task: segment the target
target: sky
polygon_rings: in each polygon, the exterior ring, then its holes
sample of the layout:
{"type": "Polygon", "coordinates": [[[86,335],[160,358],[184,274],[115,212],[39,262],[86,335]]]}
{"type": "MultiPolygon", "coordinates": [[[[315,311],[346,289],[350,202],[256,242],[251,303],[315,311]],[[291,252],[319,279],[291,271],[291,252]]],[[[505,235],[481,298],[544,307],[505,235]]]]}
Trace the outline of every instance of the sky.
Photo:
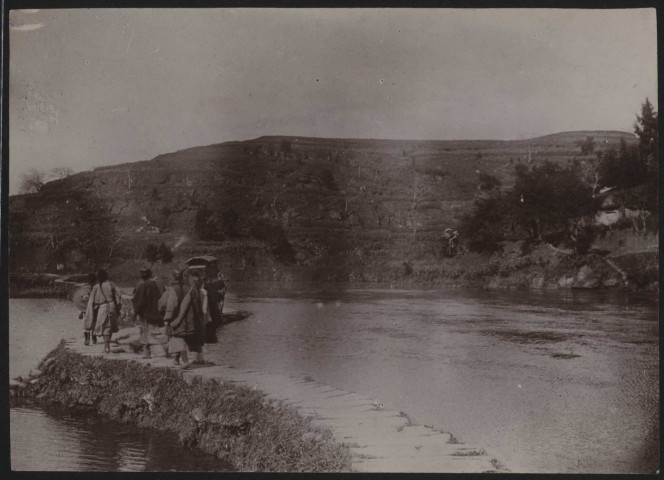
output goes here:
{"type": "Polygon", "coordinates": [[[10,194],[17,194],[21,176],[29,169],[70,168],[76,172],[106,165],[144,160],[184,148],[269,135],[396,139],[520,139],[570,130],[632,130],[635,116],[646,96],[657,105],[656,18],[654,9],[606,10],[500,9],[78,9],[74,10],[17,10],[10,13],[9,112],[10,194]]]}

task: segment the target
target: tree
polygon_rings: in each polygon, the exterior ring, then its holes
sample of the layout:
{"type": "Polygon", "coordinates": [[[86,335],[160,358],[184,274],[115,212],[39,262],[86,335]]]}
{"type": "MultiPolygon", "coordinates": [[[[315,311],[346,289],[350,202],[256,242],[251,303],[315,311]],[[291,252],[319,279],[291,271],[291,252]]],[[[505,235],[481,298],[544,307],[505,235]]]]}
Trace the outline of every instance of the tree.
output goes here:
{"type": "Polygon", "coordinates": [[[159,256],[159,245],[152,243],[147,244],[144,250],[143,255],[146,260],[152,264],[153,264],[158,260],[159,256]]]}
{"type": "Polygon", "coordinates": [[[496,177],[486,173],[482,172],[479,174],[479,178],[480,184],[479,182],[478,188],[483,191],[490,191],[502,185],[502,182],[496,177]]]}
{"type": "Polygon", "coordinates": [[[52,175],[59,179],[63,179],[67,177],[72,175],[74,173],[73,169],[72,169],[68,167],[58,167],[52,169],[51,172],[52,175]]]}
{"type": "Polygon", "coordinates": [[[501,242],[505,239],[507,231],[509,227],[508,213],[511,209],[511,197],[506,194],[499,194],[499,195],[477,199],[473,210],[471,214],[464,217],[461,222],[459,228],[463,237],[467,240],[470,250],[482,253],[492,253],[501,250],[501,242]]]}
{"type": "Polygon", "coordinates": [[[596,144],[592,136],[587,136],[584,141],[577,142],[577,145],[580,147],[582,155],[591,155],[595,152],[596,144]]]}
{"type": "Polygon", "coordinates": [[[637,116],[637,120],[634,125],[634,130],[639,140],[638,145],[628,145],[622,138],[618,152],[612,149],[600,156],[599,173],[600,184],[607,187],[617,187],[621,192],[621,197],[623,204],[640,210],[654,212],[658,211],[659,181],[658,148],[658,114],[654,110],[652,105],[647,98],[641,107],[641,114],[637,116]]]}
{"type": "Polygon", "coordinates": [[[292,153],[292,142],[288,139],[283,139],[281,142],[281,151],[285,154],[283,155],[288,155],[292,153]]]}
{"type": "Polygon", "coordinates": [[[35,193],[40,192],[44,184],[45,175],[43,171],[35,168],[31,168],[21,176],[21,180],[20,189],[21,193],[35,193]]]}
{"type": "Polygon", "coordinates": [[[517,165],[516,170],[516,181],[513,192],[517,199],[515,212],[517,224],[526,229],[530,240],[540,240],[543,234],[569,229],[569,220],[580,216],[592,214],[595,210],[595,202],[592,196],[592,188],[583,181],[581,173],[575,164],[564,168],[547,161],[540,166],[534,166],[530,169],[523,165],[517,165]]]}
{"type": "Polygon", "coordinates": [[[196,214],[194,225],[196,233],[199,239],[205,241],[223,241],[223,233],[221,229],[213,216],[213,212],[209,209],[204,207],[198,210],[196,214]]]}
{"type": "Polygon", "coordinates": [[[160,261],[164,264],[169,263],[173,260],[174,255],[171,249],[164,244],[162,241],[159,245],[152,243],[146,245],[142,256],[152,264],[157,263],[155,262],[160,261]]]}
{"type": "Polygon", "coordinates": [[[234,237],[238,234],[237,227],[238,229],[239,216],[232,208],[219,213],[213,211],[205,207],[198,209],[195,219],[195,230],[197,235],[200,240],[209,241],[223,241],[228,236],[234,237]]]}
{"type": "Polygon", "coordinates": [[[647,97],[641,108],[641,115],[637,115],[637,120],[634,125],[634,130],[639,139],[639,152],[648,174],[647,180],[644,184],[644,198],[645,208],[656,213],[659,209],[659,177],[658,116],[647,97]]]}
{"type": "Polygon", "coordinates": [[[174,256],[173,252],[170,248],[166,246],[164,242],[161,242],[159,246],[158,247],[158,257],[161,261],[163,264],[169,263],[173,260],[174,256]]]}
{"type": "Polygon", "coordinates": [[[656,162],[658,158],[658,113],[654,111],[654,107],[650,102],[648,97],[641,107],[641,115],[637,115],[637,120],[634,124],[634,131],[639,139],[639,150],[642,156],[652,162],[656,162]]]}
{"type": "Polygon", "coordinates": [[[637,146],[628,146],[623,138],[621,139],[619,151],[617,152],[613,149],[608,150],[601,158],[599,166],[599,176],[601,184],[608,187],[616,187],[620,189],[627,189],[635,187],[644,183],[648,180],[649,172],[643,157],[639,154],[639,150],[637,146]]]}
{"type": "Polygon", "coordinates": [[[249,229],[251,235],[258,240],[262,240],[270,244],[270,252],[274,254],[277,259],[284,263],[293,263],[295,255],[295,250],[288,240],[286,233],[281,225],[277,224],[271,224],[258,219],[249,229]]]}

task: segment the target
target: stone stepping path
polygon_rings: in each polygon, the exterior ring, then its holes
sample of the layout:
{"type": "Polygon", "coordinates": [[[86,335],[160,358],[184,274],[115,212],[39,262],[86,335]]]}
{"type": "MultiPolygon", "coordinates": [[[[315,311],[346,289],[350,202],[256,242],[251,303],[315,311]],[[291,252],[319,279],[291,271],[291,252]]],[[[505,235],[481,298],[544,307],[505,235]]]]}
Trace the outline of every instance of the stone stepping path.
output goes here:
{"type": "MultiPolygon", "coordinates": [[[[432,428],[414,424],[401,412],[384,409],[369,398],[360,394],[342,390],[308,380],[263,372],[216,365],[206,365],[180,371],[187,383],[197,377],[232,383],[259,390],[269,397],[279,400],[296,409],[301,415],[312,418],[312,424],[331,431],[336,441],[347,445],[353,453],[353,470],[359,472],[425,472],[468,473],[506,471],[485,450],[477,446],[455,443],[451,435],[432,428]]],[[[67,342],[67,349],[88,356],[100,356],[112,360],[130,360],[160,368],[176,368],[170,359],[163,357],[143,359],[140,354],[128,353],[129,347],[120,345],[125,352],[102,355],[103,344],[85,347],[80,339],[67,342]]]]}

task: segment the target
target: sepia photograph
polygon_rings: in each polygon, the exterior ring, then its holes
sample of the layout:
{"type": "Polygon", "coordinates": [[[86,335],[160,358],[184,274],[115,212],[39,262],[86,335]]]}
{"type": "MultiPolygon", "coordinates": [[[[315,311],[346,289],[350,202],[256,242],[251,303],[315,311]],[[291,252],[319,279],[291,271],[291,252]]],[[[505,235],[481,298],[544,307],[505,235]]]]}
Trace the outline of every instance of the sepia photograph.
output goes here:
{"type": "Polygon", "coordinates": [[[44,8],[7,11],[6,161],[2,174],[8,278],[9,461],[12,472],[289,472],[655,474],[660,468],[658,31],[656,9],[422,8],[44,8]]]}

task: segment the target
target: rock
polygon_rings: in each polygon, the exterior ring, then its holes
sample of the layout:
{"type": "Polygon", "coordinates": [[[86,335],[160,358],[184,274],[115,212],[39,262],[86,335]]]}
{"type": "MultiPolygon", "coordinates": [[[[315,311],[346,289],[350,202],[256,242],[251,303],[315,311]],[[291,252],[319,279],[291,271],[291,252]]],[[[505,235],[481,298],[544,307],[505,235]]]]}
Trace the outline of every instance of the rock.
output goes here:
{"type": "Polygon", "coordinates": [[[595,273],[591,267],[585,264],[577,273],[576,277],[572,285],[572,288],[583,289],[595,289],[601,286],[601,276],[595,273]]]}
{"type": "Polygon", "coordinates": [[[558,281],[558,286],[562,288],[564,288],[571,287],[574,282],[574,277],[570,276],[562,276],[558,281]]]}
{"type": "Polygon", "coordinates": [[[577,273],[576,277],[578,281],[582,281],[586,278],[591,274],[592,274],[592,269],[589,265],[584,265],[577,273]]]}
{"type": "Polygon", "coordinates": [[[609,278],[603,281],[603,286],[607,288],[612,288],[618,286],[621,282],[619,279],[615,278],[609,278]]]}
{"type": "Polygon", "coordinates": [[[142,400],[145,401],[148,405],[152,405],[155,401],[154,395],[150,392],[141,397],[142,400]]]}
{"type": "Polygon", "coordinates": [[[201,408],[195,408],[195,409],[190,412],[190,413],[195,420],[200,423],[201,422],[205,420],[205,416],[201,408]]]}
{"type": "Polygon", "coordinates": [[[55,358],[53,357],[49,357],[43,364],[43,369],[46,371],[48,371],[55,361],[55,358]]]}

